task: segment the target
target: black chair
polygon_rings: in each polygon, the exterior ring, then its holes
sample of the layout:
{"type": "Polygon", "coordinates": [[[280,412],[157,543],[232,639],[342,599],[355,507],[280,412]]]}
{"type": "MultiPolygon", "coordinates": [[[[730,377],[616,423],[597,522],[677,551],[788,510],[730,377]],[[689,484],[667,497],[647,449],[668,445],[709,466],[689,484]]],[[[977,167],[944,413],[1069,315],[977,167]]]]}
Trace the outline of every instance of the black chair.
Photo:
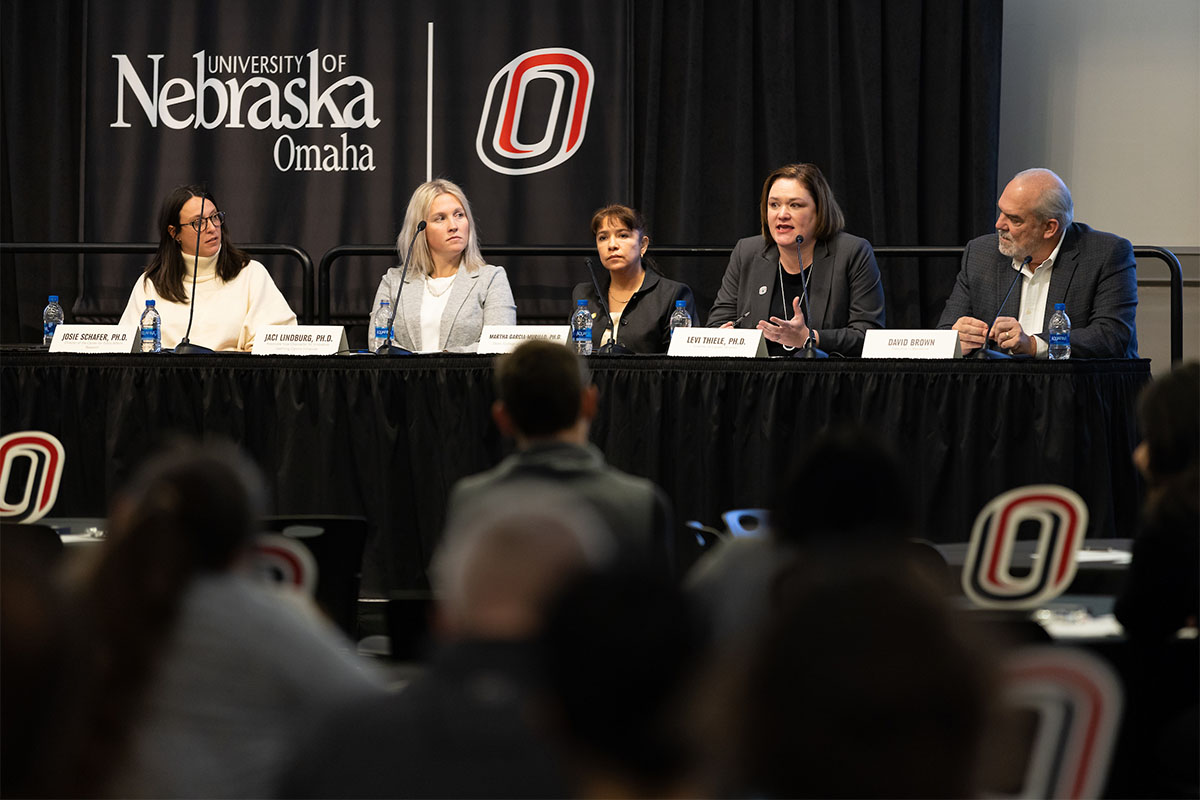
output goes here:
{"type": "Polygon", "coordinates": [[[37,558],[49,567],[53,567],[62,557],[64,546],[61,538],[55,530],[47,525],[33,523],[29,524],[4,522],[0,524],[0,547],[7,549],[17,547],[37,558]]]}
{"type": "Polygon", "coordinates": [[[261,521],[263,530],[278,533],[302,543],[312,553],[318,569],[318,580],[315,592],[316,602],[343,631],[352,638],[357,638],[358,602],[363,556],[367,534],[366,518],[353,516],[289,515],[268,517],[261,521]]]}

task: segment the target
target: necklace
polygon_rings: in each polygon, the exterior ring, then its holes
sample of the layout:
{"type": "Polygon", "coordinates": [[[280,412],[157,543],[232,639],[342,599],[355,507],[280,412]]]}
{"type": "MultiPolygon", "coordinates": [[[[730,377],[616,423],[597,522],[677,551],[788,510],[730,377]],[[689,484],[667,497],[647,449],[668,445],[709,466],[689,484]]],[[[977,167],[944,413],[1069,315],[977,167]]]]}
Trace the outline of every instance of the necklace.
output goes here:
{"type": "Polygon", "coordinates": [[[440,297],[451,288],[458,273],[451,276],[447,276],[451,280],[439,279],[428,276],[425,282],[425,288],[428,293],[435,297],[440,297]],[[439,290],[435,291],[434,286],[434,282],[441,280],[445,281],[444,287],[439,290]]]}

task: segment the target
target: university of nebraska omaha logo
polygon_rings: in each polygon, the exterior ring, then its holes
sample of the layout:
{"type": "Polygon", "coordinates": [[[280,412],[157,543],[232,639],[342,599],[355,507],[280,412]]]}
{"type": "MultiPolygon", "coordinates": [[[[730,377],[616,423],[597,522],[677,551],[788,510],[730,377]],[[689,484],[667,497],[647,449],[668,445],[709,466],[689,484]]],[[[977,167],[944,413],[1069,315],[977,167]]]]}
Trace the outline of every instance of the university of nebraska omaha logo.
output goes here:
{"type": "Polygon", "coordinates": [[[20,431],[0,438],[0,517],[7,518],[22,517],[18,522],[32,523],[42,518],[54,506],[62,475],[65,455],[63,446],[54,435],[39,431],[20,431]],[[19,485],[20,472],[14,469],[20,460],[28,460],[27,468],[24,472],[24,486],[19,485]],[[20,496],[10,496],[10,489],[16,489],[20,496]]]}
{"type": "Polygon", "coordinates": [[[481,160],[494,171],[509,175],[523,175],[548,170],[566,161],[577,151],[585,136],[594,80],[593,65],[581,54],[568,48],[545,48],[526,52],[515,58],[497,72],[490,83],[484,103],[477,139],[477,152],[481,160]],[[544,113],[544,123],[537,118],[544,113]],[[527,142],[522,134],[532,137],[527,142]]]}

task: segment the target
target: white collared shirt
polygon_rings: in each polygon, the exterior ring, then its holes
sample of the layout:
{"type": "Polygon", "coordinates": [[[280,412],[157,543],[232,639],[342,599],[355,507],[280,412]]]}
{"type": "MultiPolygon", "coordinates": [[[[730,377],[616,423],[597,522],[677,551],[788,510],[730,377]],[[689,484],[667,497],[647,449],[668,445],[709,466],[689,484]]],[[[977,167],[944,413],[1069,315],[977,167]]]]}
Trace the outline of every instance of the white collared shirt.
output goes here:
{"type": "Polygon", "coordinates": [[[1048,258],[1035,270],[1028,267],[1023,267],[1021,261],[1014,258],[1011,266],[1022,273],[1022,289],[1020,297],[1018,319],[1024,333],[1033,338],[1036,350],[1035,358],[1048,358],[1048,344],[1041,336],[1044,320],[1052,272],[1065,236],[1060,236],[1058,243],[1048,258]]]}

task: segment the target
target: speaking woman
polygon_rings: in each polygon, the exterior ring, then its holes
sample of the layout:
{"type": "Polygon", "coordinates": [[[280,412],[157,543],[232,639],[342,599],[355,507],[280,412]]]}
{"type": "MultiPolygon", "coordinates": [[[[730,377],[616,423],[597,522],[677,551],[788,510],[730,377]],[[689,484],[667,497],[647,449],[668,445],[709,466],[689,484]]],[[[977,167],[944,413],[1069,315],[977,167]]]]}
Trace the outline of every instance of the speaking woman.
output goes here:
{"type": "Polygon", "coordinates": [[[420,185],[412,194],[396,246],[402,260],[413,241],[411,263],[401,292],[403,266],[390,268],[382,279],[372,304],[373,314],[385,298],[395,307],[394,343],[413,352],[475,352],[484,325],[514,325],[516,320],[516,307],[504,268],[484,263],[470,206],[461,188],[448,180],[438,179],[420,185]],[[426,222],[423,232],[417,233],[420,222],[426,222]]]}
{"type": "Polygon", "coordinates": [[[818,168],[810,164],[790,164],[774,170],[764,182],[760,204],[761,234],[740,240],[735,247],[708,320],[708,326],[758,327],[768,341],[768,352],[774,356],[795,353],[812,337],[816,346],[832,355],[860,356],[866,330],[885,327],[884,298],[880,274],[869,242],[844,232],[844,217],[828,184],[818,168]],[[805,307],[802,301],[805,287],[812,307],[805,307]]]}
{"type": "Polygon", "coordinates": [[[268,325],[296,325],[296,316],[262,264],[237,249],[230,239],[226,216],[206,188],[192,185],[177,187],[164,201],[158,219],[160,242],[154,258],[141,279],[136,282],[119,324],[125,327],[138,326],[147,300],[154,300],[161,317],[162,347],[173,348],[187,335],[191,305],[195,306],[189,341],[216,351],[250,351],[257,330],[268,325]],[[195,271],[195,296],[189,305],[195,271]]]}
{"type": "Polygon", "coordinates": [[[622,205],[611,205],[596,211],[590,224],[599,257],[605,271],[596,277],[604,302],[590,281],[576,285],[573,291],[573,301],[587,299],[593,319],[593,342],[597,348],[612,341],[633,353],[666,353],[670,340],[669,319],[678,301],[684,301],[694,325],[698,323],[692,290],[687,285],[666,278],[646,268],[643,260],[650,242],[643,219],[637,211],[622,205]],[[609,326],[604,307],[611,313],[613,326],[609,326]]]}

